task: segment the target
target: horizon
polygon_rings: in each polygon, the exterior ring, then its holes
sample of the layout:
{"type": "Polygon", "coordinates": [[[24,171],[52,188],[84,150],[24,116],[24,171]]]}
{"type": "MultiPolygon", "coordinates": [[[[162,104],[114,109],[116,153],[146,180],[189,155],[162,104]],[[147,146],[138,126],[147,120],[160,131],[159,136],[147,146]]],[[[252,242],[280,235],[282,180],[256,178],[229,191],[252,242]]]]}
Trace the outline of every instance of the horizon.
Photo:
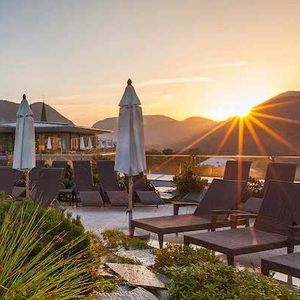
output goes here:
{"type": "Polygon", "coordinates": [[[129,6],[125,1],[58,1],[41,2],[12,0],[0,2],[0,34],[3,45],[0,50],[0,85],[1,97],[17,103],[24,92],[32,103],[45,98],[45,102],[78,125],[89,126],[101,119],[117,116],[119,103],[128,77],[132,78],[134,86],[141,100],[145,115],[165,115],[180,121],[193,116],[198,116],[218,121],[226,120],[230,116],[244,114],[252,107],[284,91],[300,90],[299,77],[300,62],[298,56],[300,49],[300,39],[297,29],[300,25],[298,14],[300,3],[289,1],[254,0],[250,3],[232,0],[223,2],[217,1],[189,1],[184,4],[180,1],[149,2],[145,1],[131,1],[129,6]]]}

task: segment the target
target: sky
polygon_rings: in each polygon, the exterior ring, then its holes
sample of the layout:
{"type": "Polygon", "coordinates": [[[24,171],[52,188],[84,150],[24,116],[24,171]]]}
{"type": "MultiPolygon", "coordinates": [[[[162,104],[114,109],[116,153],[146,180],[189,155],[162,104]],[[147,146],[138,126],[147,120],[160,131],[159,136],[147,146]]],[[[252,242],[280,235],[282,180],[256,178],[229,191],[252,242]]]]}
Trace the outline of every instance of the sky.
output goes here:
{"type": "Polygon", "coordinates": [[[193,116],[201,116],[220,121],[236,114],[243,114],[253,106],[278,93],[288,90],[300,90],[300,17],[300,0],[184,0],[50,0],[0,0],[0,98],[19,102],[24,92],[31,102],[40,101],[44,97],[46,102],[79,125],[89,126],[101,119],[118,115],[118,104],[125,88],[127,79],[131,78],[142,103],[144,114],[162,114],[181,120],[193,116]]]}

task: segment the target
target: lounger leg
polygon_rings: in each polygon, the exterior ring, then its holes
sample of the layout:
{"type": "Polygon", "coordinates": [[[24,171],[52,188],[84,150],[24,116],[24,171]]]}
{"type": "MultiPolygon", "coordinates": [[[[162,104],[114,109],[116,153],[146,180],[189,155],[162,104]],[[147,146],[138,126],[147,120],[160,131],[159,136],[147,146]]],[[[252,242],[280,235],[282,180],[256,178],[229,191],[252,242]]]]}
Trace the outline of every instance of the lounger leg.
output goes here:
{"type": "Polygon", "coordinates": [[[294,245],[292,244],[290,245],[288,245],[287,250],[288,255],[289,254],[294,252],[294,245]]]}
{"type": "Polygon", "coordinates": [[[227,262],[229,266],[234,266],[234,256],[232,255],[227,255],[227,262]]]}
{"type": "Polygon", "coordinates": [[[160,249],[164,248],[163,247],[163,234],[158,234],[159,246],[160,249]]]}
{"type": "Polygon", "coordinates": [[[173,215],[176,216],[179,214],[179,206],[175,204],[173,204],[173,215]]]}
{"type": "Polygon", "coordinates": [[[135,227],[135,226],[131,224],[133,223],[130,223],[129,234],[131,238],[134,237],[135,227]]]}
{"type": "Polygon", "coordinates": [[[269,271],[270,271],[268,266],[266,266],[268,265],[263,262],[265,261],[262,261],[261,266],[261,273],[266,276],[269,276],[269,271]]]}

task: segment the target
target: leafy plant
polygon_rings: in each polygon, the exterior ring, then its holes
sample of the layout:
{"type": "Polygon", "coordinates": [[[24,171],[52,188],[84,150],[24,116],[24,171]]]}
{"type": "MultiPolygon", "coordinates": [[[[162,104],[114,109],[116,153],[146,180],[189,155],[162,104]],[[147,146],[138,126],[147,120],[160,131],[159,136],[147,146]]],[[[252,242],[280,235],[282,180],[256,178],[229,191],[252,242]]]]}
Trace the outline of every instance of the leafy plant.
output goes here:
{"type": "Polygon", "coordinates": [[[62,235],[53,236],[48,243],[44,243],[42,248],[38,247],[39,243],[44,239],[48,240],[49,230],[41,234],[41,230],[46,219],[45,215],[40,216],[39,207],[32,211],[32,207],[28,203],[22,206],[16,205],[11,205],[2,220],[0,228],[0,298],[12,300],[27,299],[73,299],[82,297],[91,290],[92,286],[89,273],[90,261],[84,258],[86,248],[79,252],[73,250],[82,242],[81,238],[72,241],[55,250],[56,244],[62,237],[62,235]]]}
{"type": "Polygon", "coordinates": [[[0,200],[0,227],[4,219],[11,207],[22,209],[25,204],[26,208],[24,213],[29,217],[35,213],[37,216],[36,220],[43,218],[43,224],[39,228],[39,236],[42,236],[31,253],[33,257],[37,253],[55,237],[59,236],[60,237],[55,244],[52,244],[53,250],[58,249],[78,238],[80,238],[80,242],[72,248],[72,252],[79,252],[87,248],[89,244],[89,240],[85,233],[85,231],[79,217],[73,218],[68,212],[67,215],[63,209],[55,208],[45,208],[38,206],[32,200],[28,199],[20,203],[7,200],[3,197],[0,200]]]}
{"type": "Polygon", "coordinates": [[[219,258],[213,254],[211,254],[208,250],[201,248],[193,249],[191,246],[183,245],[167,244],[165,248],[155,250],[155,262],[154,269],[160,272],[165,274],[169,273],[172,268],[177,267],[183,267],[188,266],[202,262],[206,262],[215,263],[220,262],[219,258]]]}
{"type": "Polygon", "coordinates": [[[185,194],[191,192],[200,192],[208,185],[208,181],[206,179],[202,179],[200,175],[195,171],[195,164],[193,160],[192,158],[192,160],[188,162],[184,162],[182,170],[179,174],[174,176],[173,181],[176,185],[177,189],[181,194],[185,194]]]}
{"type": "Polygon", "coordinates": [[[254,300],[258,299],[263,300],[273,300],[280,299],[291,300],[300,298],[299,294],[292,292],[285,287],[274,280],[248,271],[237,271],[232,267],[228,266],[223,263],[219,263],[201,262],[201,263],[187,267],[174,268],[171,272],[171,278],[167,285],[171,300],[183,299],[196,300],[208,300],[213,299],[218,300],[241,299],[254,300]]]}
{"type": "Polygon", "coordinates": [[[146,241],[140,239],[135,237],[131,238],[125,235],[125,233],[117,229],[106,229],[102,234],[102,236],[106,246],[109,248],[117,248],[121,247],[127,249],[127,250],[132,249],[147,249],[151,248],[147,243],[146,241]]]}

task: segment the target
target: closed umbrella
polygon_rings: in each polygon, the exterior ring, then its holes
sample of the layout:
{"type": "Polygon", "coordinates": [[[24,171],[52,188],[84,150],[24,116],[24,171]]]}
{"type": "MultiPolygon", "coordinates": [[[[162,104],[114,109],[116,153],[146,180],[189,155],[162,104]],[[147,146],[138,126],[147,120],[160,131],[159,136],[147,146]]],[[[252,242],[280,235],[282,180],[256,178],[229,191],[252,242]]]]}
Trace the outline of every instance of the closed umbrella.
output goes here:
{"type": "Polygon", "coordinates": [[[144,144],[144,138],[143,117],[141,103],[137,95],[130,79],[128,79],[126,88],[119,104],[120,108],[118,122],[118,134],[116,154],[115,165],[115,170],[123,173],[129,177],[129,202],[128,206],[129,222],[129,232],[131,236],[133,234],[131,224],[132,219],[133,197],[133,191],[132,189],[133,185],[132,176],[138,175],[146,169],[146,164],[144,144]]]}
{"type": "Polygon", "coordinates": [[[33,113],[29,106],[27,99],[26,101],[26,96],[24,93],[21,103],[17,112],[17,116],[15,136],[15,140],[13,162],[13,169],[17,169],[26,173],[26,196],[29,197],[29,171],[35,167],[36,160],[35,145],[35,133],[34,124],[33,113]]]}
{"type": "Polygon", "coordinates": [[[84,137],[80,137],[80,150],[85,150],[86,149],[84,139],[84,137]]]}
{"type": "Polygon", "coordinates": [[[90,151],[93,147],[92,141],[90,136],[89,138],[88,141],[88,149],[90,149],[90,151]]]}
{"type": "Polygon", "coordinates": [[[52,145],[51,138],[49,135],[47,142],[47,150],[52,150],[52,145]]]}

